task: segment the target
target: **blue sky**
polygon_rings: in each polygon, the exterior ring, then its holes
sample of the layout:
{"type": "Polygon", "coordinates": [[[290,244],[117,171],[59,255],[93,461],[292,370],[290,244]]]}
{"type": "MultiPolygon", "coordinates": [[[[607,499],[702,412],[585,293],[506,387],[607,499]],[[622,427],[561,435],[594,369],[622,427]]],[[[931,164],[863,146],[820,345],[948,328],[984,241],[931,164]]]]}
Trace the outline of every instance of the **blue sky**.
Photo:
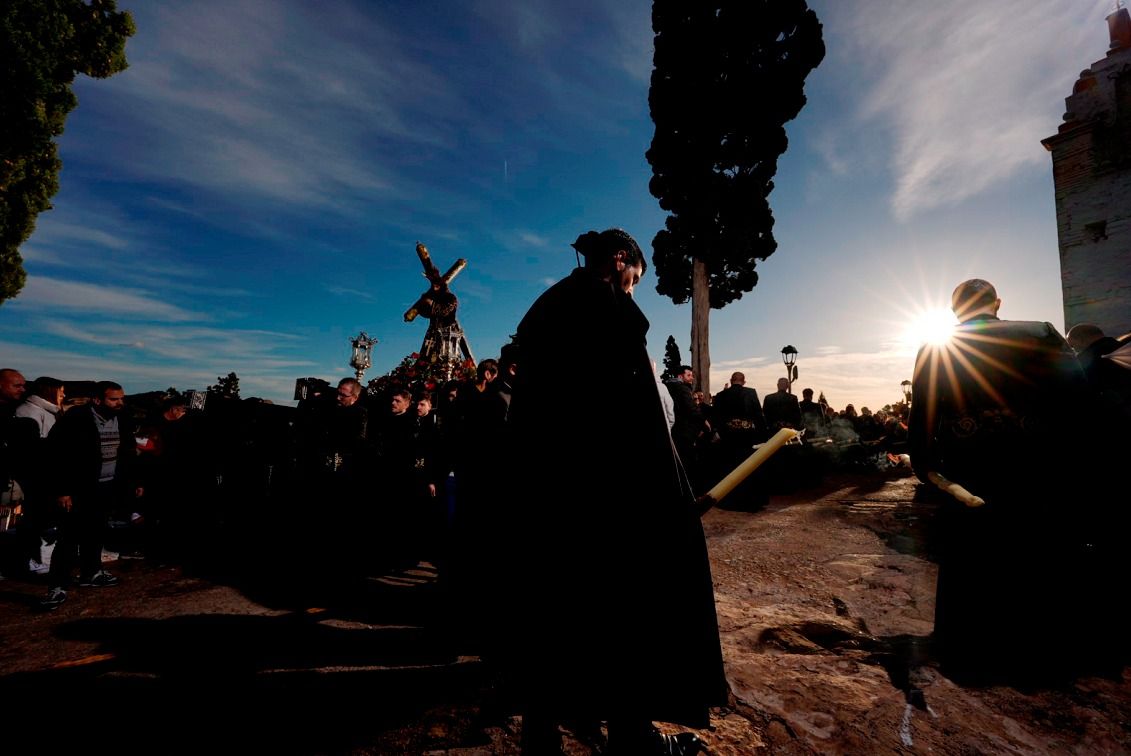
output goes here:
{"type": "MultiPolygon", "coordinates": [[[[181,3],[119,0],[139,29],[127,46],[130,69],[106,81],[78,80],[79,103],[61,140],[62,188],[23,250],[29,275],[25,292],[0,307],[0,362],[34,376],[119,380],[130,393],[167,387],[201,388],[234,369],[245,395],[289,401],[296,377],[348,375],[349,337],[362,329],[378,339],[371,378],[419,347],[426,325],[400,318],[426,286],[413,245],[424,242],[442,270],[462,256],[470,263],[452,286],[461,299],[460,319],[477,357],[494,356],[537,295],[576,264],[569,243],[582,231],[621,225],[647,251],[664,217],[647,188],[651,170],[643,156],[653,133],[647,102],[652,50],[649,3],[624,1],[320,2],[234,0],[181,3]]],[[[910,377],[915,345],[908,324],[930,308],[943,307],[955,283],[977,275],[997,284],[1005,317],[1063,322],[1050,157],[1039,140],[1056,132],[1076,75],[1106,52],[1108,0],[945,0],[812,0],[823,25],[828,55],[806,84],[809,105],[788,128],[791,147],[781,161],[772,196],[779,250],[759,267],[759,286],[711,318],[712,389],[741,369],[762,395],[774,389],[783,344],[797,346],[800,384],[824,392],[833,405],[879,406],[899,399],[899,381],[910,377]]],[[[652,325],[649,348],[658,359],[671,333],[689,358],[690,307],[659,297],[648,274],[636,294],[652,325]]],[[[584,366],[585,355],[562,355],[563,371],[584,366]]],[[[581,367],[579,382],[600,374],[581,367]]]]}

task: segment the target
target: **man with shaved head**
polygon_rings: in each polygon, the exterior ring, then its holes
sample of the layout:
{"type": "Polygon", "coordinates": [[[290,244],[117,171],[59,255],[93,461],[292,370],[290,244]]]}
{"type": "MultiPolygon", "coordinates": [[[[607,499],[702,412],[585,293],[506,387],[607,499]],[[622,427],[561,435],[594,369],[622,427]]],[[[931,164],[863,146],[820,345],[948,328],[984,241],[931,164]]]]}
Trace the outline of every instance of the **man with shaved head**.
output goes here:
{"type": "Polygon", "coordinates": [[[733,372],[729,382],[729,386],[714,396],[713,406],[717,429],[724,439],[740,437],[742,441],[751,444],[764,439],[766,431],[766,422],[756,389],[746,387],[746,378],[742,372],[733,372]]]}
{"type": "Polygon", "coordinates": [[[1068,343],[1049,322],[1001,320],[997,315],[1002,302],[992,284],[979,278],[962,282],[952,294],[952,309],[960,322],[947,344],[922,346],[915,362],[909,435],[912,466],[926,484],[934,471],[986,501],[975,508],[950,497],[941,503],[941,555],[936,604],[934,643],[945,669],[960,676],[1011,676],[1035,670],[1034,660],[1042,655],[1041,671],[1048,671],[1066,659],[1072,631],[1082,615],[1073,616],[1073,599],[1079,595],[1071,577],[1081,561],[1080,508],[1067,505],[1080,497],[1070,485],[1076,482],[1066,471],[1079,469],[1086,384],[1068,343]]]}

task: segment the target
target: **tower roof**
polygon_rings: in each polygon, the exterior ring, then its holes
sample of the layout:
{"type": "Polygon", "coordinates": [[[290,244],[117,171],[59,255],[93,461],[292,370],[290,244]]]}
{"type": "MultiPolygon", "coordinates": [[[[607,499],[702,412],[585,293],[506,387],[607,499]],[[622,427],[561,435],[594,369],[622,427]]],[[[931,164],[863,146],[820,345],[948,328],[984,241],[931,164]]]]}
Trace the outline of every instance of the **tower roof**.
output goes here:
{"type": "Polygon", "coordinates": [[[1131,48],[1131,12],[1119,2],[1117,9],[1107,17],[1110,39],[1109,52],[1124,49],[1131,48]]]}

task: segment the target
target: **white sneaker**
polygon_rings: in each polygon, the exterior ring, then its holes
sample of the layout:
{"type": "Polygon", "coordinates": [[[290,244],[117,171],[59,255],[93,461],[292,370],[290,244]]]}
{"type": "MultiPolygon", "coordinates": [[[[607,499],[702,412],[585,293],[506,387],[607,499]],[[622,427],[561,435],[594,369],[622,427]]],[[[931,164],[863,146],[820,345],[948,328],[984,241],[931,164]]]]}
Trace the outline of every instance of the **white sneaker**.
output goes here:
{"type": "Polygon", "coordinates": [[[28,566],[28,571],[33,574],[44,574],[50,571],[49,565],[44,564],[34,559],[29,559],[28,566]]]}
{"type": "Polygon", "coordinates": [[[115,552],[104,549],[101,555],[101,560],[103,563],[115,561],[119,559],[120,555],[118,552],[115,552]]]}

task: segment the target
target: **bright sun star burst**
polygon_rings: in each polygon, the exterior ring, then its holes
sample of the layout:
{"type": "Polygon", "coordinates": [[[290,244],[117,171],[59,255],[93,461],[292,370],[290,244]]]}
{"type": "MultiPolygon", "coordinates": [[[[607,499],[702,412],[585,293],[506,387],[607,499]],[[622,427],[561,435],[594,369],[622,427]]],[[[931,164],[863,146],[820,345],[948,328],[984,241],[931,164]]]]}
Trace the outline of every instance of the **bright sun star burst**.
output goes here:
{"type": "Polygon", "coordinates": [[[941,307],[926,310],[912,317],[904,331],[902,339],[907,346],[918,347],[924,344],[939,345],[944,344],[950,337],[957,320],[950,309],[941,307]]]}

